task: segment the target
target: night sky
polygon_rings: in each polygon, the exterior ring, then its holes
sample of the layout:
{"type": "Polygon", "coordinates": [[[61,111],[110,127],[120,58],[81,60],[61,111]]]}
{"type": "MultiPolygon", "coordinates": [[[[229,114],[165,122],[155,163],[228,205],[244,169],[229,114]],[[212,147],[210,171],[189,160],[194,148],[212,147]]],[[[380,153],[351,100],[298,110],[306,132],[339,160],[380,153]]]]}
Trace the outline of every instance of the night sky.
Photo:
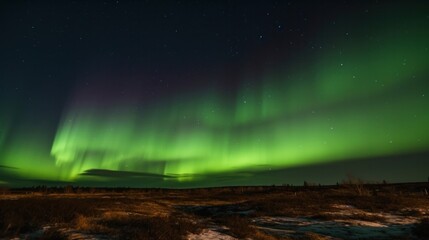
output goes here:
{"type": "Polygon", "coordinates": [[[64,185],[142,187],[194,187],[243,185],[301,184],[305,181],[324,184],[335,184],[350,175],[372,182],[394,182],[427,181],[429,176],[429,4],[424,1],[137,1],[1,1],[0,10],[0,186],[64,185]]]}

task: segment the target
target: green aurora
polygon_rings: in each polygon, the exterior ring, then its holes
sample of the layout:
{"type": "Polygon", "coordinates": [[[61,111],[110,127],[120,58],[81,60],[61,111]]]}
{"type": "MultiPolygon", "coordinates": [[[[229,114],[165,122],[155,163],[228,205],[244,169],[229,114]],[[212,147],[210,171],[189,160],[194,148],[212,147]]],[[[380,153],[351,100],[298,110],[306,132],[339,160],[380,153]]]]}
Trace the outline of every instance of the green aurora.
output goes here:
{"type": "Polygon", "coordinates": [[[164,175],[163,181],[189,182],[205,175],[235,172],[247,169],[279,169],[355,159],[381,157],[422,152],[429,150],[429,50],[429,31],[418,22],[429,21],[419,14],[410,15],[405,24],[392,21],[393,16],[385,21],[372,21],[355,26],[355,34],[338,39],[339,32],[321,28],[319,36],[330,46],[315,53],[303,51],[292,64],[286,55],[285,60],[267,67],[255,74],[245,66],[235,95],[226,98],[221,87],[216,86],[191,92],[183,92],[140,107],[142,100],[115,99],[105,104],[102,96],[92,96],[91,100],[81,100],[81,91],[78,87],[62,115],[55,132],[48,133],[53,121],[41,122],[37,127],[28,125],[11,128],[18,115],[12,111],[13,107],[3,103],[0,118],[0,164],[17,168],[21,177],[57,181],[77,181],[87,176],[81,175],[90,169],[139,172],[164,175]],[[363,38],[365,34],[372,34],[373,38],[363,38]]]}

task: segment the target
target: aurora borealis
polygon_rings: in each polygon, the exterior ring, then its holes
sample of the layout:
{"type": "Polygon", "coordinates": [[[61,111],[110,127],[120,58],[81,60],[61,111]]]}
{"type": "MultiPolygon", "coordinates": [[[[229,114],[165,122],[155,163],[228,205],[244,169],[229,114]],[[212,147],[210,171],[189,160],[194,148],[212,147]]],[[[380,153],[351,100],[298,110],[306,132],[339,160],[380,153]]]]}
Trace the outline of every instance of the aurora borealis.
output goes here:
{"type": "Polygon", "coordinates": [[[429,5],[419,1],[351,1],[330,3],[261,1],[250,3],[244,1],[141,3],[121,1],[45,5],[41,3],[6,3],[1,13],[5,36],[2,40],[2,56],[0,100],[0,185],[22,186],[43,183],[55,184],[64,183],[105,186],[172,187],[299,183],[307,179],[323,183],[334,183],[350,173],[375,181],[422,181],[427,180],[429,136],[429,5]]]}

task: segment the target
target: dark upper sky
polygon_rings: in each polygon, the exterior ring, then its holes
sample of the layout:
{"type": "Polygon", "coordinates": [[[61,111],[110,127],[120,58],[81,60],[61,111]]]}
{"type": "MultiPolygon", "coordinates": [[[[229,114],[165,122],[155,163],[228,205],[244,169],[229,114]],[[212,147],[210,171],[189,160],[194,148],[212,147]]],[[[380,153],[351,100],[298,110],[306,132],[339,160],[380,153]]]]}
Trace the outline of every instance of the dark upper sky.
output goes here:
{"type": "MultiPolygon", "coordinates": [[[[389,178],[395,181],[414,181],[427,178],[423,175],[394,174],[400,165],[409,167],[405,161],[391,169],[384,169],[379,177],[366,175],[365,164],[405,156],[424,159],[429,146],[428,130],[428,78],[429,6],[423,1],[88,1],[3,1],[0,5],[0,26],[2,30],[0,41],[0,162],[0,184],[26,185],[44,181],[70,181],[83,184],[102,183],[106,185],[118,184],[138,186],[190,186],[300,182],[307,177],[296,177],[295,168],[308,169],[308,175],[314,174],[316,166],[326,164],[336,174],[322,175],[313,180],[327,183],[340,180],[349,173],[377,180],[389,178]],[[265,174],[276,170],[271,178],[265,174]]],[[[428,167],[428,162],[419,161],[415,168],[428,167]]]]}

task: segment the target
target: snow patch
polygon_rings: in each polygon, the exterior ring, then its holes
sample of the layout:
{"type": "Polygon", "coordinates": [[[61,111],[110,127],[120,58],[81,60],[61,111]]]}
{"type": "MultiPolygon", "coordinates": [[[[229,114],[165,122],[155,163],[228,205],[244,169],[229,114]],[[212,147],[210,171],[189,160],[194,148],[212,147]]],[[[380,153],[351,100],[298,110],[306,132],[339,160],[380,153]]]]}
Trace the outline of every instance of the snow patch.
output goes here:
{"type": "Polygon", "coordinates": [[[329,220],[318,219],[305,217],[260,217],[253,220],[254,224],[260,229],[272,235],[283,237],[304,235],[310,232],[322,235],[332,239],[389,239],[395,237],[405,237],[411,235],[414,224],[418,222],[419,218],[408,216],[403,216],[390,213],[371,213],[354,207],[349,205],[333,205],[334,210],[327,212],[323,212],[322,215],[330,215],[329,220]]]}

